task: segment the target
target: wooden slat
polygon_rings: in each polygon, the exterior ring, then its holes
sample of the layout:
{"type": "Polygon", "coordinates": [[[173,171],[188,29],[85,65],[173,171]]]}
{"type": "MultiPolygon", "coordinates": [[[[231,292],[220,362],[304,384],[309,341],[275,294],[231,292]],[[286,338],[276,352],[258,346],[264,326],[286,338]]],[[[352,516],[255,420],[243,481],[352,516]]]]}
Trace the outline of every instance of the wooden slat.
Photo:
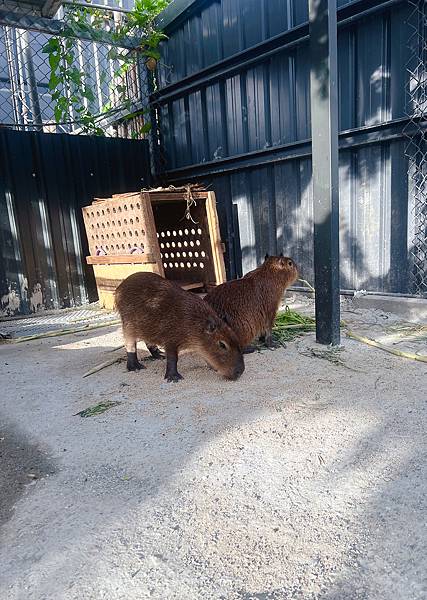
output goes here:
{"type": "Polygon", "coordinates": [[[210,242],[211,242],[212,257],[215,271],[215,279],[217,284],[220,284],[226,281],[225,263],[224,262],[223,251],[220,233],[218,217],[216,207],[215,192],[208,192],[208,197],[206,201],[206,209],[209,227],[210,242]]]}
{"type": "Polygon", "coordinates": [[[129,255],[121,255],[87,256],[86,258],[87,264],[95,265],[96,264],[138,264],[157,263],[153,255],[154,254],[131,254],[129,255]]]}
{"type": "Polygon", "coordinates": [[[178,283],[182,289],[187,290],[200,288],[204,287],[205,284],[202,282],[191,282],[189,283],[176,281],[176,283],[178,283]]]}
{"type": "MultiPolygon", "coordinates": [[[[185,193],[181,192],[143,192],[148,193],[150,197],[152,202],[167,201],[186,201],[185,193]]],[[[209,193],[205,192],[193,192],[192,194],[193,198],[198,199],[207,199],[209,193]]]]}
{"type": "Polygon", "coordinates": [[[157,233],[151,201],[150,194],[146,192],[141,192],[140,196],[141,200],[141,211],[143,215],[143,221],[145,225],[146,234],[149,251],[153,254],[154,259],[158,266],[160,274],[164,277],[164,269],[157,233]]]}
{"type": "Polygon", "coordinates": [[[134,197],[139,195],[141,193],[139,192],[129,192],[127,193],[113,194],[112,198],[114,199],[119,198],[134,197]]]}

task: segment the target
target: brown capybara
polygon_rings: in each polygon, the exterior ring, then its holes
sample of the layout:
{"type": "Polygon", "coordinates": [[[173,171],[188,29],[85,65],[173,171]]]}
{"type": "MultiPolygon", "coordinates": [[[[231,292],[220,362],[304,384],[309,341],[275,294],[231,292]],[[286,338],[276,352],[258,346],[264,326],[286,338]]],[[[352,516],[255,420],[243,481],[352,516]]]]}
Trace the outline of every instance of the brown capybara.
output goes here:
{"type": "Polygon", "coordinates": [[[263,264],[240,279],[230,281],[220,285],[213,289],[205,296],[205,300],[225,322],[233,329],[237,336],[241,347],[247,352],[253,350],[248,346],[256,337],[261,337],[266,346],[272,348],[274,344],[272,338],[272,327],[285,290],[297,280],[298,274],[297,266],[291,258],[282,256],[267,256],[263,264]]]}
{"type": "Polygon", "coordinates": [[[244,372],[244,361],[237,337],[229,326],[220,319],[209,305],[193,293],[182,290],[180,286],[153,273],[139,273],[131,274],[118,287],[115,293],[116,307],[121,316],[125,346],[127,353],[127,370],[138,370],[144,367],[137,359],[136,347],[139,340],[145,342],[153,358],[161,358],[158,345],[165,349],[167,362],[165,379],[176,382],[182,378],[177,369],[178,354],[181,350],[188,349],[200,353],[210,366],[226,378],[232,380],[236,379],[244,372]]]}

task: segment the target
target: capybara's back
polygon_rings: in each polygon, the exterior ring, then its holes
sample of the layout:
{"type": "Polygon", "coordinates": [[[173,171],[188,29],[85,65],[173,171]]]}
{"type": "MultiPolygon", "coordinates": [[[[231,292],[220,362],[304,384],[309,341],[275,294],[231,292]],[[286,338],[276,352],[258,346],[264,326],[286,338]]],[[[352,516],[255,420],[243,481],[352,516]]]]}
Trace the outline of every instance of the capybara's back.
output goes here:
{"type": "Polygon", "coordinates": [[[205,300],[216,312],[236,333],[241,346],[245,349],[257,336],[266,335],[271,343],[271,332],[279,306],[285,291],[298,277],[298,270],[292,258],[280,256],[267,257],[263,264],[240,279],[229,281],[214,288],[206,295],[205,300]]]}
{"type": "Polygon", "coordinates": [[[176,370],[176,362],[178,354],[181,350],[187,349],[199,352],[212,367],[228,379],[236,379],[244,370],[243,358],[238,340],[234,333],[201,298],[187,291],[182,290],[179,285],[152,273],[140,273],[132,274],[118,286],[115,295],[116,307],[121,316],[126,349],[128,353],[128,369],[133,370],[141,367],[136,358],[136,343],[143,340],[155,357],[159,346],[165,349],[168,363],[167,378],[175,381],[180,378],[176,370]]]}

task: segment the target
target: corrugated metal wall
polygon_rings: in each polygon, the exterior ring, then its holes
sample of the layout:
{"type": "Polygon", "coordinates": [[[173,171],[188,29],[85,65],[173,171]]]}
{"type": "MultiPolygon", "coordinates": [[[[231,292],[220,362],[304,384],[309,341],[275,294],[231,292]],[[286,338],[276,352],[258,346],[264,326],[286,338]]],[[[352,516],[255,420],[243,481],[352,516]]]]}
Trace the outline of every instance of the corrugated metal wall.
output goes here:
{"type": "Polygon", "coordinates": [[[86,265],[85,258],[88,254],[87,243],[80,207],[90,204],[94,197],[108,197],[115,193],[137,190],[149,183],[149,165],[148,142],[142,141],[13,131],[5,129],[0,132],[0,316],[31,313],[41,308],[60,308],[78,305],[97,298],[92,268],[86,265]]]}
{"type": "MultiPolygon", "coordinates": [[[[217,192],[223,239],[227,241],[227,264],[229,276],[234,277],[240,270],[236,225],[232,207],[237,204],[243,272],[254,268],[265,254],[283,251],[297,259],[305,278],[313,281],[310,100],[307,9],[308,2],[300,0],[200,0],[190,4],[190,9],[167,25],[168,41],[163,44],[160,74],[160,89],[155,96],[159,111],[163,158],[162,167],[170,181],[200,180],[217,192]]],[[[408,193],[406,160],[404,154],[405,99],[408,53],[407,3],[403,1],[338,1],[339,41],[341,255],[342,289],[364,289],[389,292],[410,292],[408,281],[408,220],[412,199],[408,193]]]]}

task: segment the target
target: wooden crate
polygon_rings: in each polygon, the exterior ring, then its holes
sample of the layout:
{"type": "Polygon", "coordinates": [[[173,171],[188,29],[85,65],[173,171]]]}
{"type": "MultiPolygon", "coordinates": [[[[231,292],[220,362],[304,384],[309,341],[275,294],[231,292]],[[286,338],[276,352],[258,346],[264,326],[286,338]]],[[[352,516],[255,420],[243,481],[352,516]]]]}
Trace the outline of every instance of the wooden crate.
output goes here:
{"type": "Polygon", "coordinates": [[[121,281],[134,272],[145,271],[154,272],[178,283],[185,289],[206,289],[210,286],[225,282],[224,247],[221,242],[214,192],[192,192],[194,202],[190,208],[191,220],[186,218],[187,201],[185,192],[165,190],[157,190],[148,192],[121,194],[109,199],[95,199],[91,206],[82,208],[90,252],[86,262],[93,265],[101,305],[109,309],[113,308],[115,290],[121,281]]]}

